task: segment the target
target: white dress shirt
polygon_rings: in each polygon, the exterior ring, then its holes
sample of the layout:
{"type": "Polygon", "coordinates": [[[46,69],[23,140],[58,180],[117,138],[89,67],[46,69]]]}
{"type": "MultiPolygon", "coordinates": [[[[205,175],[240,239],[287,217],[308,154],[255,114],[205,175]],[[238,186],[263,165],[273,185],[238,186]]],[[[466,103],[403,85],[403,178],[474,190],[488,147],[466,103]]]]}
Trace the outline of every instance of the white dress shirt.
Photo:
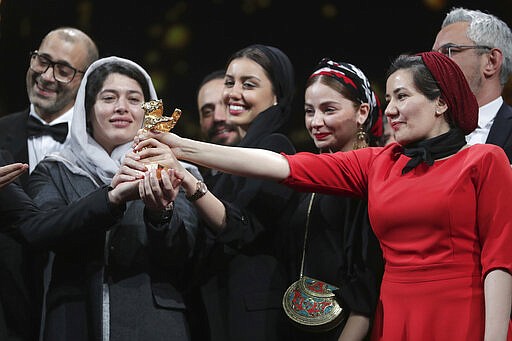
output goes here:
{"type": "MultiPolygon", "coordinates": [[[[63,145],[48,135],[42,135],[44,136],[33,137],[29,137],[27,143],[28,148],[29,168],[30,173],[34,170],[37,164],[47,155],[53,152],[60,151],[63,145]]],[[[73,114],[73,108],[72,108],[51,122],[49,125],[54,125],[60,123],[67,122],[69,127],[73,114]]],[[[29,115],[34,117],[46,125],[48,125],[35,111],[33,105],[31,105],[29,115]]],[[[70,130],[68,129],[67,141],[70,137],[70,130]]]]}
{"type": "Polygon", "coordinates": [[[478,127],[471,133],[466,136],[466,140],[469,145],[480,144],[485,144],[489,134],[490,130],[495,118],[498,111],[503,103],[503,99],[501,96],[496,99],[485,105],[479,108],[478,119],[478,127]]]}

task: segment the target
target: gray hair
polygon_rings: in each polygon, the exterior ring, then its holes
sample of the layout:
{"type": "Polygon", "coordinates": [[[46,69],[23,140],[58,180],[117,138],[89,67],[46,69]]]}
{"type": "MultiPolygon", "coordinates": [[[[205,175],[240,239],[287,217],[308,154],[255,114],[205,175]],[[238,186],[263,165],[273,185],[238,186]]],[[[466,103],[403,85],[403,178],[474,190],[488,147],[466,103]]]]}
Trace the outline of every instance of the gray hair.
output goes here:
{"type": "Polygon", "coordinates": [[[442,28],[448,25],[459,22],[468,22],[469,26],[466,33],[467,37],[477,45],[482,45],[487,46],[501,50],[504,58],[500,72],[500,82],[503,86],[507,82],[512,71],[512,32],[506,23],[492,14],[484,13],[478,10],[471,10],[463,8],[453,8],[446,16],[442,24],[442,28]]]}

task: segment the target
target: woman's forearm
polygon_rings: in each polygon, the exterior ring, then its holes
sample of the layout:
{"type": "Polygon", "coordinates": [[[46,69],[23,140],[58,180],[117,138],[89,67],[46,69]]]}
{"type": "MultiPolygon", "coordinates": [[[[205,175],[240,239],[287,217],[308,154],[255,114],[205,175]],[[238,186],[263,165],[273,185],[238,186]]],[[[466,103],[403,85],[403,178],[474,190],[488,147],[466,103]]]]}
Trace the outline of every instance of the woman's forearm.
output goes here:
{"type": "MultiPolygon", "coordinates": [[[[223,203],[209,191],[205,195],[195,201],[194,204],[197,210],[202,218],[210,228],[213,231],[218,233],[226,226],[226,212],[223,203]]],[[[198,180],[190,173],[186,170],[182,185],[182,186],[187,196],[193,195],[197,189],[197,184],[198,180]]]]}
{"type": "Polygon", "coordinates": [[[512,301],[512,277],[508,272],[498,269],[488,273],[484,281],[485,313],[485,335],[484,340],[489,341],[507,340],[507,334],[510,321],[510,317],[512,301]]]}
{"type": "Polygon", "coordinates": [[[338,341],[362,341],[367,334],[369,330],[370,325],[370,321],[368,317],[362,315],[351,313],[343,330],[341,334],[338,339],[338,341]]]}
{"type": "Polygon", "coordinates": [[[225,146],[207,143],[184,138],[179,138],[179,145],[173,145],[172,139],[169,144],[173,149],[177,157],[206,167],[241,176],[254,177],[277,181],[285,179],[289,174],[289,166],[287,160],[283,156],[278,153],[267,150],[250,148],[234,147],[225,146]]]}

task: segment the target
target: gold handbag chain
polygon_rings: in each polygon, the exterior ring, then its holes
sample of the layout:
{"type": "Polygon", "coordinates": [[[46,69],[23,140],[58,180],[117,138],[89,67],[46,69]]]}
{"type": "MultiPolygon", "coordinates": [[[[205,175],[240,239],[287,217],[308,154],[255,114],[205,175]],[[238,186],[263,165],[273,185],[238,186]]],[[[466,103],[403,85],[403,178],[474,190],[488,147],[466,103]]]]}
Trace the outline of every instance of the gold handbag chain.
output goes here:
{"type": "Polygon", "coordinates": [[[315,193],[312,193],[309,203],[307,212],[307,216],[305,230],[304,241],[303,245],[302,256],[300,272],[300,277],[298,278],[303,278],[303,274],[304,266],[306,249],[308,233],[309,227],[310,215],[313,202],[315,195],[315,193]]]}

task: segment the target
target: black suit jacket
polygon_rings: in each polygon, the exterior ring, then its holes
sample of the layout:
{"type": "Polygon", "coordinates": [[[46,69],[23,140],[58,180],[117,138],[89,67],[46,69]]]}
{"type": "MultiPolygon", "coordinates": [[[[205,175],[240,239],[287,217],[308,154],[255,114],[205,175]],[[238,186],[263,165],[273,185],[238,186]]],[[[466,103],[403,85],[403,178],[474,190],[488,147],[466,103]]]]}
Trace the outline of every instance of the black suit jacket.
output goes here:
{"type": "MultiPolygon", "coordinates": [[[[8,151],[11,155],[13,159],[13,162],[20,162],[28,164],[29,160],[28,156],[27,135],[27,123],[29,115],[29,109],[25,109],[25,110],[5,116],[0,119],[0,148],[8,151]]],[[[25,189],[28,182],[28,171],[20,176],[19,181],[25,189]]]]}
{"type": "Polygon", "coordinates": [[[496,116],[493,124],[490,130],[486,143],[490,144],[494,144],[499,146],[503,148],[510,162],[512,163],[512,107],[505,103],[503,103],[498,112],[496,116]]]}
{"type": "MultiPolygon", "coordinates": [[[[41,280],[42,272],[39,261],[43,261],[42,254],[27,246],[18,225],[19,220],[38,212],[37,208],[32,201],[19,185],[14,182],[0,189],[0,214],[1,218],[0,229],[0,340],[21,340],[28,341],[37,340],[39,329],[42,292],[41,280]]],[[[0,166],[13,162],[10,157],[0,152],[0,166]]]]}

